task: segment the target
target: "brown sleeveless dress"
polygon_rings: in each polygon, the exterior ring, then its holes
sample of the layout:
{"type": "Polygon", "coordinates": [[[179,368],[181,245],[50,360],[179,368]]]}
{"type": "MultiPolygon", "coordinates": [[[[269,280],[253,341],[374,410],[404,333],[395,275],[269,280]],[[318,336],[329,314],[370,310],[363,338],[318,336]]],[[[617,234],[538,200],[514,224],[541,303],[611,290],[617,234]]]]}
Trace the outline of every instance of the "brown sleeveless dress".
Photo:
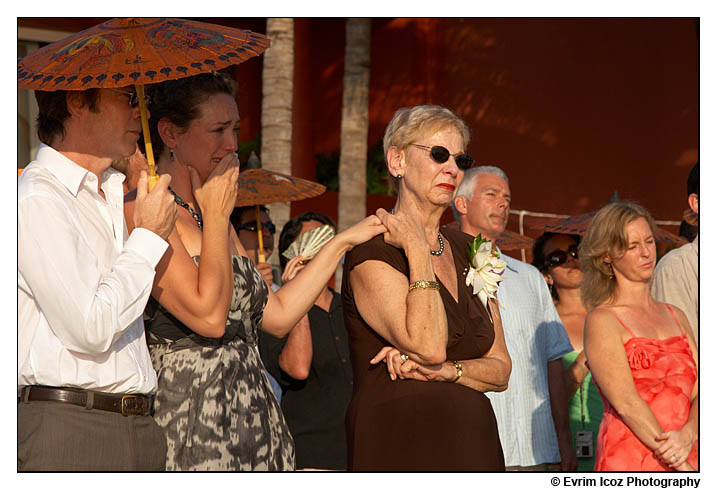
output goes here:
{"type": "MultiPolygon", "coordinates": [[[[443,471],[466,470],[504,471],[504,460],[495,417],[490,401],[484,394],[459,384],[410,380],[390,380],[385,364],[370,365],[369,360],[383,347],[389,345],[362,318],[357,309],[349,279],[355,266],[367,260],[380,260],[409,277],[408,261],[402,250],[386,244],[381,235],[354,248],[345,258],[342,291],[344,318],[349,334],[349,342],[354,378],[354,389],[346,420],[349,470],[389,470],[404,471],[439,470],[443,471]]],[[[482,357],[490,348],[494,340],[493,324],[480,300],[465,283],[465,273],[468,267],[466,248],[472,237],[457,230],[442,229],[442,233],[452,246],[458,279],[458,304],[442,284],[440,292],[448,319],[447,360],[464,360],[482,357]]]]}

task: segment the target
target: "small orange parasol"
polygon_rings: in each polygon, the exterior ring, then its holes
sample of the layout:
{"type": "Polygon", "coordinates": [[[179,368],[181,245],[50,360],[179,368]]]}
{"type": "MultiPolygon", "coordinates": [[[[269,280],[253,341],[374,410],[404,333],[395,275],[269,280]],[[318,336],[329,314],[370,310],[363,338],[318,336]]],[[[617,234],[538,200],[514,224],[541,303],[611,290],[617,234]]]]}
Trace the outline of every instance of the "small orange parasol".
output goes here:
{"type": "Polygon", "coordinates": [[[64,90],[83,90],[91,88],[113,88],[134,85],[138,95],[150,177],[150,190],[158,180],[151,146],[144,95],[144,85],[182,78],[221,69],[259,55],[269,46],[269,38],[250,31],[183,19],[159,18],[124,18],[110,20],[36,50],[18,61],[18,88],[49,91],[64,90]]]}
{"type": "MultiPolygon", "coordinates": [[[[325,192],[326,187],[320,184],[305,179],[263,169],[249,169],[240,173],[238,180],[238,196],[235,206],[256,206],[257,234],[258,234],[259,250],[263,250],[262,228],[259,205],[268,203],[297,201],[318,196],[325,192]]],[[[259,262],[265,262],[264,254],[260,252],[258,258],[259,262]]]]}
{"type": "MultiPolygon", "coordinates": [[[[506,229],[505,229],[496,240],[496,245],[502,250],[510,250],[527,249],[533,247],[534,239],[516,232],[506,229]]],[[[460,224],[456,221],[454,221],[442,226],[456,230],[460,230],[460,224]]]]}
{"type": "MultiPolygon", "coordinates": [[[[584,235],[593,217],[598,211],[593,211],[582,214],[576,215],[561,219],[557,219],[545,224],[542,229],[547,232],[584,235]]],[[[655,235],[655,241],[680,245],[684,244],[686,241],[682,238],[673,234],[662,228],[656,226],[655,235]]]]}
{"type": "Polygon", "coordinates": [[[532,249],[534,243],[534,239],[507,229],[496,238],[496,244],[500,249],[505,250],[532,249]]]}

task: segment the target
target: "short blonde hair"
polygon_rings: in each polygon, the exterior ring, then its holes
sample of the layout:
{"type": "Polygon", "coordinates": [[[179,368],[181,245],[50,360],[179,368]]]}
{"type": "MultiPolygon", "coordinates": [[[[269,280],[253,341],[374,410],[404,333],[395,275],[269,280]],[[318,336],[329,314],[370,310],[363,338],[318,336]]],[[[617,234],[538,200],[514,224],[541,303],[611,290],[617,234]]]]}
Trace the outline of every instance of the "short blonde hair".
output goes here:
{"type": "Polygon", "coordinates": [[[607,257],[614,259],[623,256],[628,246],[628,239],[626,231],[626,226],[635,219],[644,218],[647,222],[652,232],[655,232],[655,222],[647,210],[637,203],[626,201],[618,201],[607,205],[600,209],[593,218],[579,247],[579,256],[580,268],[583,274],[580,288],[582,299],[589,312],[607,300],[614,300],[616,284],[611,265],[603,260],[607,257]]]}

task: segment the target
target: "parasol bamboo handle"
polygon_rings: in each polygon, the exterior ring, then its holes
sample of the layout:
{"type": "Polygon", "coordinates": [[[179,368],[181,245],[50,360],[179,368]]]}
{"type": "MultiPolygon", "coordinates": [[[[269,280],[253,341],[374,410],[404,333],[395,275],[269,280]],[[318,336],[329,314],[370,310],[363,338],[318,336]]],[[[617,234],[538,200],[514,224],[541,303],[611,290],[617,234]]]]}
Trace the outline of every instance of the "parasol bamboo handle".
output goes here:
{"type": "Polygon", "coordinates": [[[150,134],[144,90],[144,86],[138,83],[135,87],[139,103],[142,127],[145,144],[146,156],[148,164],[148,191],[152,191],[158,182],[159,181],[159,177],[156,172],[156,168],[151,143],[150,134]]]}
{"type": "Polygon", "coordinates": [[[256,205],[256,220],[257,224],[258,244],[258,262],[261,263],[267,262],[264,253],[263,241],[262,232],[262,226],[260,214],[260,209],[259,205],[256,205]]]}

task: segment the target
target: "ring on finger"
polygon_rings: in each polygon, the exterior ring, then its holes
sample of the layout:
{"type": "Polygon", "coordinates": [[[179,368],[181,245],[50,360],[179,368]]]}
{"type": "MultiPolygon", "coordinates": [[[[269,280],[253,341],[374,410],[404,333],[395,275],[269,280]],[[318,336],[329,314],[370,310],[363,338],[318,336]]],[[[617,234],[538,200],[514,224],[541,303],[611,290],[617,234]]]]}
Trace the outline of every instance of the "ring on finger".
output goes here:
{"type": "Polygon", "coordinates": [[[405,362],[409,359],[408,355],[404,354],[401,354],[400,359],[401,357],[402,363],[405,362]]]}

